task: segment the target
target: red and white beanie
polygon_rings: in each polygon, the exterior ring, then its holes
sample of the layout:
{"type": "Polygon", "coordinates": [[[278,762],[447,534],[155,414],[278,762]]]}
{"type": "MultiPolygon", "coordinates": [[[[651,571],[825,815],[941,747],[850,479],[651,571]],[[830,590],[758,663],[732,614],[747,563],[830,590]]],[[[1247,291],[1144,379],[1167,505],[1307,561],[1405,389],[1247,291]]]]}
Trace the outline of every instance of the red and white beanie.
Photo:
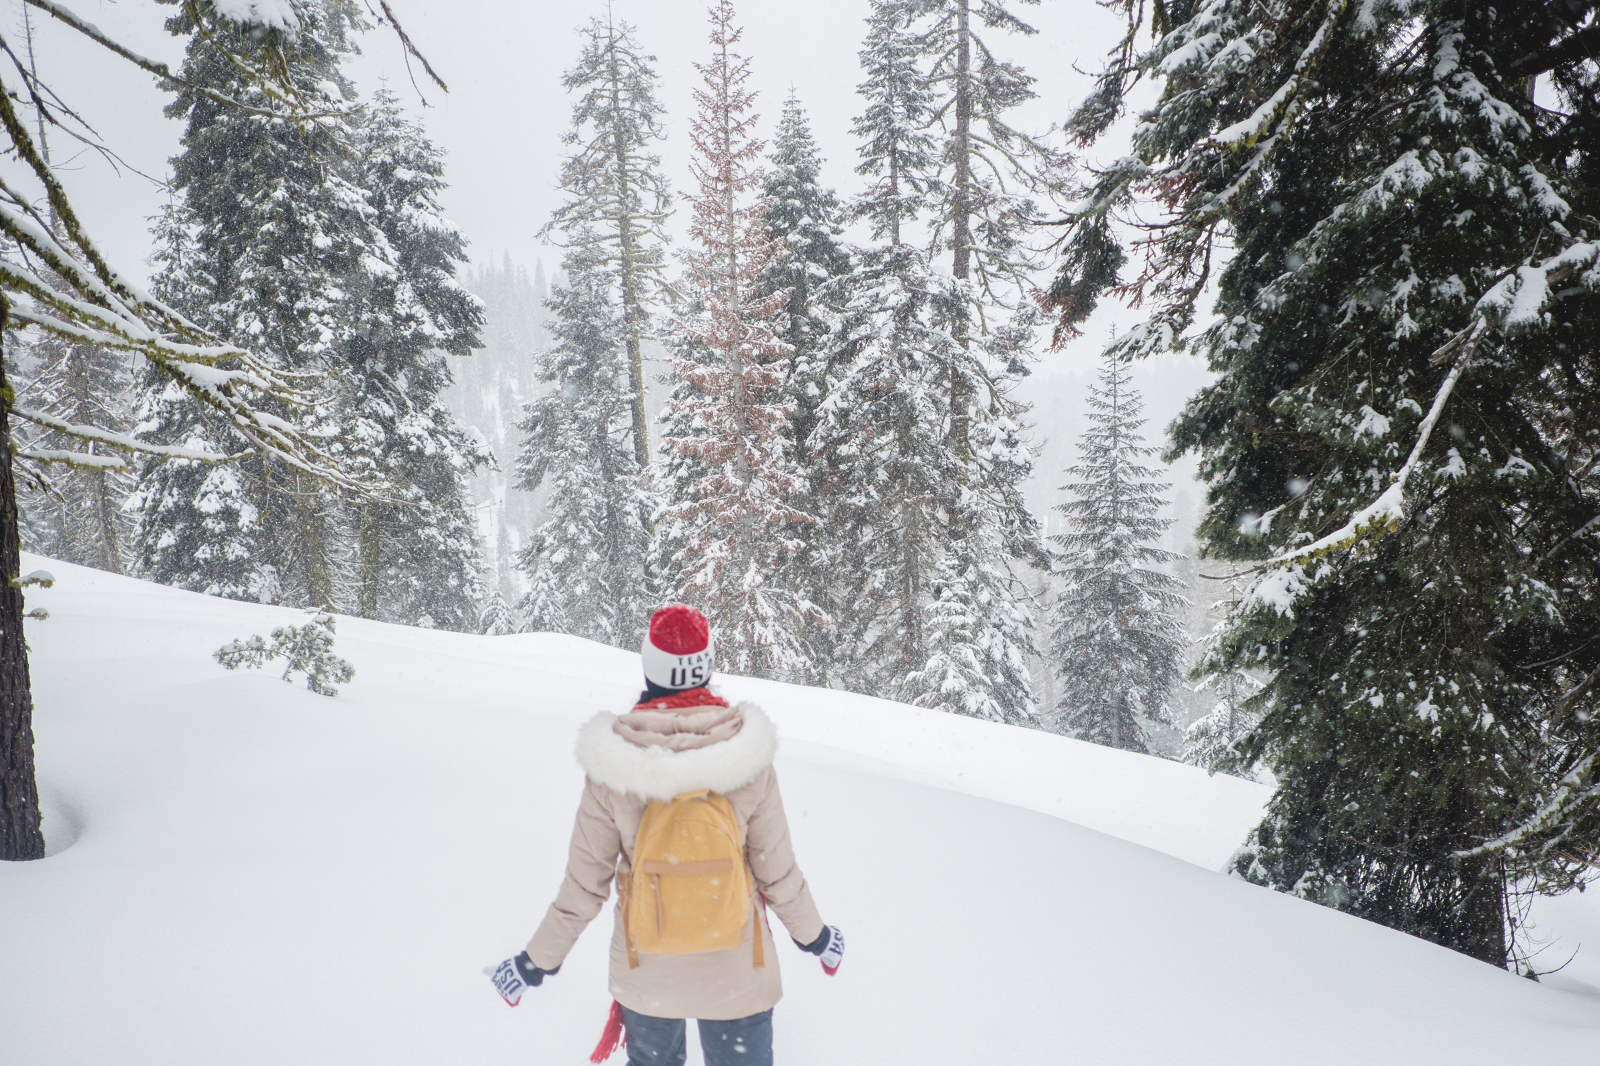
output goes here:
{"type": "Polygon", "coordinates": [[[702,687],[710,682],[714,666],[714,646],[708,621],[701,612],[683,605],[672,605],[655,611],[641,649],[644,673],[647,680],[659,688],[678,691],[702,687]]]}

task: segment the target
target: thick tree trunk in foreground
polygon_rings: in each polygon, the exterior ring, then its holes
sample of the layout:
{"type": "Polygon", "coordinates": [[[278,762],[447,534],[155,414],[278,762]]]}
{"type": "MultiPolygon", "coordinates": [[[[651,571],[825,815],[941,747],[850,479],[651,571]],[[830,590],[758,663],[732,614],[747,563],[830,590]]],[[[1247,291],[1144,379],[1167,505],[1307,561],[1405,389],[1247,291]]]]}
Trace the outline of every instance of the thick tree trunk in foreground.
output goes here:
{"type": "MultiPolygon", "coordinates": [[[[0,358],[0,575],[6,579],[0,590],[0,860],[27,860],[43,858],[45,851],[34,765],[31,686],[23,626],[23,593],[13,583],[20,575],[19,517],[10,445],[9,412],[13,395],[0,358]]],[[[9,307],[0,296],[0,333],[4,330],[9,307]]]]}
{"type": "Polygon", "coordinates": [[[1447,946],[1497,967],[1508,967],[1510,948],[1507,936],[1505,883],[1498,856],[1467,866],[1461,879],[1466,886],[1462,903],[1459,929],[1439,940],[1447,946]]]}

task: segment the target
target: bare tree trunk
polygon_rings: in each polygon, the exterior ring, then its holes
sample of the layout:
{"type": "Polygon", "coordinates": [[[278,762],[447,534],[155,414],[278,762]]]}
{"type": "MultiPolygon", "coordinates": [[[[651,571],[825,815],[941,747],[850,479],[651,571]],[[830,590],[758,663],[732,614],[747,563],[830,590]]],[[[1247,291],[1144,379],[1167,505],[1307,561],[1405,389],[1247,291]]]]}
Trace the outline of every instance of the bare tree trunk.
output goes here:
{"type": "Polygon", "coordinates": [[[634,456],[640,470],[647,470],[650,464],[649,433],[646,408],[641,336],[644,312],[640,305],[635,259],[636,253],[632,218],[625,211],[619,222],[621,233],[621,271],[622,307],[626,334],[630,387],[633,393],[631,408],[634,456]]]}
{"type": "Polygon", "coordinates": [[[359,559],[359,586],[357,612],[360,617],[371,619],[377,618],[381,574],[381,521],[380,504],[369,502],[361,506],[359,517],[358,551],[359,559]]]}
{"type": "Polygon", "coordinates": [[[610,55],[611,120],[614,150],[620,246],[620,274],[623,314],[629,363],[630,385],[633,391],[632,410],[632,429],[635,459],[641,472],[649,467],[650,459],[643,368],[641,335],[644,319],[638,287],[634,221],[630,210],[629,163],[621,116],[623,106],[620,100],[620,77],[613,40],[610,55]]]}
{"type": "Polygon", "coordinates": [[[326,515],[323,507],[324,499],[320,486],[313,486],[308,490],[302,487],[296,494],[296,506],[299,512],[300,536],[296,545],[303,571],[308,605],[316,608],[333,607],[333,586],[326,515]]]}
{"type": "MultiPolygon", "coordinates": [[[[629,323],[629,330],[626,342],[629,362],[630,386],[633,392],[632,411],[632,430],[635,458],[640,470],[647,470],[650,464],[648,420],[645,403],[645,387],[642,352],[642,342],[635,322],[638,312],[630,311],[627,316],[629,323]]],[[[630,270],[624,273],[624,305],[636,307],[635,283],[630,270]]]]}
{"type": "MultiPolygon", "coordinates": [[[[963,283],[970,279],[971,233],[970,229],[972,176],[970,153],[972,97],[970,17],[967,0],[960,0],[958,11],[957,65],[955,83],[955,119],[953,193],[951,208],[952,276],[963,283]]],[[[951,419],[950,436],[963,463],[970,458],[970,420],[968,410],[972,397],[963,377],[953,374],[951,385],[951,419]]],[[[966,327],[959,326],[954,338],[964,349],[971,342],[966,327]]]]}
{"type": "MultiPolygon", "coordinates": [[[[23,624],[23,593],[16,583],[21,567],[19,521],[9,422],[13,394],[0,357],[0,577],[7,579],[0,587],[0,860],[27,860],[43,858],[45,853],[34,764],[31,685],[23,624]]],[[[9,314],[9,301],[0,295],[0,335],[4,332],[9,314]]]]}
{"type": "Polygon", "coordinates": [[[91,492],[93,497],[100,550],[104,569],[117,574],[125,573],[121,547],[116,524],[118,507],[109,490],[108,475],[103,472],[93,472],[91,476],[91,492]]]}
{"type": "MultiPolygon", "coordinates": [[[[1042,718],[1054,731],[1056,722],[1056,695],[1054,666],[1047,653],[1040,656],[1042,664],[1043,686],[1043,709],[1042,718]]],[[[1049,599],[1050,588],[1048,574],[1039,573],[1036,599],[1041,617],[1049,617],[1050,606],[1049,599]]]]}

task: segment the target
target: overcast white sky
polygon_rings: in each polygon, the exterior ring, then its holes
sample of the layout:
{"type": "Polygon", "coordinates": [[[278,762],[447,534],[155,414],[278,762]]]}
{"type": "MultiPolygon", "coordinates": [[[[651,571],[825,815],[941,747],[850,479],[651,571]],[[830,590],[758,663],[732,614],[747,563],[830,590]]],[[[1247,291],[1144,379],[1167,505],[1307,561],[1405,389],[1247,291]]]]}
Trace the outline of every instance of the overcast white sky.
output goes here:
{"type": "MultiPolygon", "coordinates": [[[[557,200],[556,176],[571,103],[559,81],[580,47],[576,29],[608,6],[596,0],[391,0],[391,6],[452,90],[447,94],[418,78],[429,107],[421,106],[392,33],[369,32],[349,69],[363,93],[385,80],[420,115],[430,136],[448,152],[446,212],[468,235],[474,259],[498,258],[503,250],[530,267],[540,257],[552,269],[559,257],[535,237],[557,200]]],[[[764,134],[772,132],[785,95],[794,88],[810,113],[829,182],[846,197],[859,189],[850,124],[857,111],[858,52],[867,0],[744,0],[739,5],[764,134]]],[[[182,129],[160,114],[166,98],[146,75],[35,12],[41,72],[135,169],[163,178],[182,129]]],[[[1031,38],[995,34],[992,45],[1036,77],[1039,97],[1024,110],[1019,123],[1040,132],[1060,122],[1090,83],[1074,66],[1093,72],[1119,32],[1118,19],[1090,0],[1045,0],[1015,8],[1041,31],[1031,38]]],[[[697,76],[691,64],[708,54],[705,0],[613,0],[613,17],[636,25],[642,45],[658,57],[662,101],[668,110],[668,139],[660,149],[674,188],[687,188],[687,120],[697,76]]],[[[1081,392],[1095,370],[1095,355],[1111,331],[1134,316],[1109,306],[1090,323],[1085,337],[1061,352],[1045,354],[1021,396],[1034,403],[1043,453],[1036,505],[1048,507],[1060,465],[1068,460],[1067,440],[1081,430],[1081,392]]],[[[119,268],[143,277],[149,252],[148,221],[166,194],[146,179],[82,154],[63,176],[87,225],[119,268]]],[[[160,28],[172,8],[146,0],[66,0],[75,11],[145,54],[178,65],[182,48],[160,28]]],[[[1142,367],[1136,381],[1147,393],[1152,433],[1158,433],[1205,376],[1195,359],[1175,358],[1142,367]]],[[[14,42],[21,38],[20,0],[2,0],[6,14],[3,31],[14,42]]],[[[1088,162],[1120,155],[1124,145],[1113,137],[1088,162]]]]}

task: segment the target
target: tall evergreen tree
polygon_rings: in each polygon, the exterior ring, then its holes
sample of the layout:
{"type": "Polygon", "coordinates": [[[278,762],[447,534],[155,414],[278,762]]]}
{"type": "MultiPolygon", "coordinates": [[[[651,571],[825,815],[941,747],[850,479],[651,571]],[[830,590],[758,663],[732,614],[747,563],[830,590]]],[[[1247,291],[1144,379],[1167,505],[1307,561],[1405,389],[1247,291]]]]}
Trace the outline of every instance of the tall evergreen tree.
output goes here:
{"type": "Polygon", "coordinates": [[[456,280],[457,269],[466,262],[466,240],[444,216],[438,198],[445,188],[443,154],[400,110],[393,94],[381,89],[372,99],[360,133],[359,168],[352,177],[365,196],[391,258],[388,271],[376,271],[371,287],[358,298],[356,326],[341,349],[340,372],[345,381],[339,416],[348,466],[388,486],[389,501],[367,500],[358,505],[356,612],[364,617],[464,631],[476,629],[480,610],[479,547],[464,480],[489,458],[440,399],[452,379],[447,356],[468,356],[479,343],[482,304],[456,280]]]}
{"type": "Polygon", "coordinates": [[[584,30],[585,44],[580,60],[564,79],[569,90],[582,90],[565,142],[576,147],[562,168],[567,199],[545,228],[562,234],[566,287],[557,287],[547,306],[554,314],[555,344],[540,356],[541,376],[554,390],[525,408],[518,485],[525,490],[548,489],[547,519],[528,541],[518,560],[532,584],[519,605],[529,627],[571,633],[618,646],[635,647],[648,619],[654,587],[647,570],[655,502],[647,482],[651,460],[645,412],[642,344],[660,284],[670,194],[651,145],[663,137],[652,58],[639,52],[631,27],[595,20],[584,30]]]}
{"type": "MultiPolygon", "coordinates": [[[[820,185],[822,159],[816,148],[806,113],[793,93],[785,103],[761,188],[768,205],[763,220],[772,239],[783,241],[781,250],[763,273],[756,288],[759,293],[787,292],[785,340],[791,347],[781,401],[794,410],[785,431],[791,453],[807,477],[807,487],[794,499],[797,506],[808,513],[821,513],[826,467],[810,454],[810,441],[828,385],[830,337],[839,294],[839,281],[852,271],[852,258],[841,240],[845,209],[833,191],[820,185]]],[[[802,544],[793,562],[794,585],[823,610],[805,632],[822,684],[830,680],[838,629],[831,620],[838,612],[831,596],[837,564],[826,524],[813,522],[799,527],[802,544]]]]}
{"type": "Polygon", "coordinates": [[[1600,306],[1600,234],[1594,226],[1596,81],[1585,51],[1595,3],[1541,4],[1507,18],[1503,5],[1467,0],[1309,5],[1297,20],[1240,0],[1157,8],[1170,22],[1147,54],[1114,56],[1094,103],[1073,120],[1085,139],[1103,131],[1133,75],[1166,76],[1163,98],[1135,132],[1134,153],[1100,176],[1077,217],[1054,293],[1069,324],[1116,275],[1115,219],[1150,194],[1172,210],[1151,233],[1145,270],[1131,287],[1146,298],[1148,320],[1114,345],[1125,356],[1180,343],[1202,292],[1215,280],[1217,320],[1199,340],[1218,376],[1175,424],[1175,450],[1196,450],[1212,489],[1201,533],[1208,553],[1263,562],[1212,667],[1273,671],[1242,758],[1265,757],[1280,787],[1234,867],[1240,875],[1422,936],[1498,965],[1512,957],[1505,897],[1515,885],[1563,886],[1590,874],[1600,820],[1593,817],[1600,724],[1584,680],[1600,673],[1595,454],[1600,425],[1593,329],[1600,306]],[[1236,252],[1217,280],[1209,275],[1216,241],[1225,235],[1236,252]],[[1529,88],[1546,77],[1564,106],[1537,107],[1529,88]],[[1586,791],[1590,798],[1547,822],[1539,815],[1586,791]]]}
{"type": "Polygon", "coordinates": [[[1167,503],[1161,496],[1168,487],[1144,461],[1157,450],[1143,439],[1142,402],[1126,366],[1108,359],[1087,398],[1089,427],[1079,440],[1079,462],[1068,470],[1067,501],[1055,508],[1067,519],[1068,531],[1051,538],[1058,549],[1065,585],[1054,606],[1052,656],[1059,681],[1059,705],[1066,708],[1056,726],[1063,733],[1096,743],[1148,753],[1144,720],[1171,724],[1168,703],[1171,688],[1182,680],[1184,633],[1175,613],[1187,605],[1177,578],[1154,567],[1174,562],[1178,556],[1158,546],[1171,521],[1158,516],[1167,503]]]}
{"type": "MultiPolygon", "coordinates": [[[[1033,648],[1033,619],[1022,601],[1026,591],[1002,561],[1009,547],[993,528],[972,523],[940,563],[927,625],[927,660],[921,669],[908,676],[901,686],[905,699],[920,706],[996,721],[1025,725],[1037,714],[1027,659],[1033,648]]],[[[1025,454],[1021,440],[1014,433],[993,441],[974,441],[996,453],[1020,457],[1025,454]]]]}
{"type": "Polygon", "coordinates": [[[694,93],[698,111],[691,124],[694,217],[690,230],[697,248],[687,255],[695,303],[680,314],[679,327],[689,342],[672,362],[679,385],[667,407],[674,429],[666,442],[689,462],[677,468],[663,515],[662,539],[675,545],[673,578],[678,597],[701,606],[717,625],[721,664],[730,671],[791,678],[809,677],[812,660],[800,638],[806,617],[816,609],[794,588],[786,568],[800,544],[795,529],[811,520],[788,502],[805,487],[784,435],[794,410],[782,400],[791,347],[784,341],[786,290],[762,294],[757,285],[783,245],[770,237],[762,220],[770,204],[753,195],[763,177],[756,163],[764,143],[751,137],[753,92],[746,88],[750,62],[733,50],[741,36],[730,0],[719,0],[711,9],[711,62],[697,65],[705,84],[694,93]]]}
{"type": "Polygon", "coordinates": [[[833,670],[835,682],[855,690],[911,702],[936,694],[911,682],[928,665],[932,605],[941,585],[941,564],[953,551],[951,516],[959,506],[962,465],[948,444],[949,409],[947,383],[951,368],[963,366],[969,352],[954,341],[952,324],[969,310],[953,282],[929,268],[921,251],[906,244],[863,252],[835,333],[826,394],[811,440],[819,510],[833,600],[848,607],[837,614],[833,670]]]}
{"type": "Polygon", "coordinates": [[[861,141],[856,172],[872,182],[853,207],[853,216],[870,221],[872,238],[897,247],[910,236],[902,231],[934,203],[938,180],[935,142],[928,129],[935,123],[936,105],[934,94],[921,69],[922,43],[911,27],[919,8],[905,0],[874,0],[867,20],[868,32],[857,58],[867,77],[856,88],[865,106],[851,130],[861,141]]]}
{"type": "MultiPolygon", "coordinates": [[[[394,260],[363,191],[349,179],[349,161],[356,156],[354,119],[344,106],[355,93],[339,66],[359,25],[353,6],[328,0],[297,8],[297,31],[280,56],[284,78],[301,104],[334,117],[298,124],[268,121],[223,99],[270,111],[277,101],[235,57],[250,50],[244,29],[214,31],[198,23],[187,6],[167,21],[169,32],[189,38],[180,74],[185,80],[166,114],[185,121],[181,152],[172,161],[172,186],[182,198],[159,223],[157,293],[204,328],[235,343],[251,346],[283,371],[316,375],[331,371],[359,328],[359,295],[377,285],[394,260]]],[[[221,595],[323,606],[336,600],[335,498],[322,481],[251,458],[227,469],[148,462],[140,475],[137,547],[140,569],[157,581],[221,595]]],[[[229,451],[231,431],[162,375],[152,372],[144,392],[145,420],[161,443],[229,451]]],[[[324,432],[338,432],[335,404],[323,407],[324,432]]]]}
{"type": "MultiPolygon", "coordinates": [[[[972,372],[949,377],[951,418],[946,430],[953,449],[964,461],[965,506],[954,514],[960,595],[976,614],[972,622],[982,645],[996,644],[989,661],[1025,663],[1033,650],[1029,603],[1029,592],[1006,559],[1028,566],[1042,562],[1035,521],[1025,505],[1020,484],[1030,468],[1010,387],[1027,372],[1038,315],[1029,278],[1035,260],[1025,242],[1029,220],[1040,213],[1035,198],[1053,199],[1060,189],[1066,161],[1048,145],[1016,127],[1010,112],[1034,96],[1031,77],[1015,64],[1000,58],[984,34],[989,30],[1030,35],[1036,31],[995,0],[904,1],[911,11],[937,166],[908,187],[927,189],[930,250],[948,254],[950,274],[963,285],[971,308],[954,339],[972,352],[972,372]]],[[[1020,699],[1017,709],[1031,708],[1032,696],[1020,699]]]]}
{"type": "Polygon", "coordinates": [[[546,522],[533,532],[518,561],[532,583],[519,608],[529,629],[567,633],[621,647],[636,647],[654,606],[643,566],[651,546],[646,520],[653,506],[630,442],[632,417],[628,315],[619,298],[619,267],[594,251],[595,243],[579,229],[562,264],[567,282],[556,287],[549,302],[556,343],[541,356],[544,377],[554,389],[527,406],[520,428],[524,442],[518,469],[521,489],[549,488],[546,522]]]}
{"type": "MultiPolygon", "coordinates": [[[[151,580],[229,598],[273,602],[281,595],[276,565],[255,565],[261,523],[259,486],[268,464],[209,464],[159,463],[147,458],[142,461],[131,501],[136,518],[132,541],[134,570],[151,580]]],[[[196,403],[182,384],[148,367],[138,382],[136,414],[163,446],[215,450],[230,440],[229,427],[220,415],[196,403]]],[[[151,290],[158,298],[197,317],[204,314],[207,285],[194,226],[181,200],[167,203],[154,225],[156,271],[151,290]]]]}
{"type": "Polygon", "coordinates": [[[1029,195],[1053,195],[1060,187],[1063,158],[1040,139],[1014,126],[1010,112],[1035,97],[1032,78],[1018,65],[1000,58],[985,31],[1032,36],[1038,31],[1010,10],[1013,5],[992,0],[899,0],[916,18],[914,40],[921,53],[939,152],[939,180],[933,187],[938,245],[951,253],[957,278],[973,277],[990,298],[1001,298],[1004,290],[1027,285],[1024,237],[1034,207],[1029,195]]]}
{"type": "Polygon", "coordinates": [[[772,239],[784,241],[780,251],[763,273],[757,289],[763,293],[787,292],[785,340],[789,345],[791,369],[785,389],[795,407],[790,433],[797,446],[797,460],[806,466],[805,443],[816,422],[816,409],[821,400],[829,326],[827,307],[829,282],[848,274],[852,268],[850,253],[839,239],[844,226],[844,208],[833,191],[820,185],[822,158],[817,150],[806,112],[792,93],[784,106],[761,188],[768,205],[762,218],[772,239]]]}
{"type": "MultiPolygon", "coordinates": [[[[1037,31],[997,0],[899,0],[917,16],[915,41],[922,54],[924,84],[928,92],[938,166],[923,181],[933,203],[929,218],[935,249],[949,252],[950,271],[958,281],[971,282],[979,313],[972,317],[983,328],[1000,305],[1020,316],[1019,327],[1030,329],[1037,320],[1029,274],[1034,261],[1025,242],[1030,221],[1040,213],[1031,196],[1053,196],[1060,188],[1066,161],[1041,140],[1015,127],[1009,112],[1034,97],[1033,79],[1014,63],[1000,59],[984,35],[985,29],[1033,36],[1037,31]]],[[[966,392],[960,380],[951,382],[955,417],[949,430],[959,450],[970,452],[969,427],[974,406],[981,408],[990,398],[983,392],[966,392]]]]}
{"type": "Polygon", "coordinates": [[[569,242],[582,236],[592,263],[613,267],[624,324],[623,336],[627,347],[634,461],[640,470],[648,469],[652,460],[646,411],[642,344],[650,332],[651,310],[659,298],[667,237],[664,226],[670,214],[670,191],[653,146],[664,138],[663,109],[656,99],[655,58],[640,51],[631,26],[594,19],[582,32],[586,42],[577,64],[565,74],[563,83],[569,91],[581,91],[564,143],[575,147],[562,169],[562,184],[569,200],[555,212],[546,230],[559,229],[569,242]]]}
{"type": "Polygon", "coordinates": [[[1009,559],[1036,556],[1033,525],[1017,489],[1029,463],[1017,422],[1019,411],[996,386],[992,367],[1017,366],[1019,334],[973,328],[980,309],[970,287],[943,274],[906,237],[920,211],[937,207],[933,194],[939,187],[934,141],[925,130],[935,119],[935,99],[918,64],[922,46],[911,24],[916,8],[896,0],[881,0],[873,6],[862,56],[864,111],[853,129],[862,140],[859,170],[875,183],[853,208],[883,245],[859,253],[859,270],[839,286],[841,311],[828,360],[826,398],[812,439],[823,482],[814,494],[834,572],[835,597],[850,609],[840,612],[837,660],[841,683],[893,698],[997,720],[1023,721],[1033,713],[1026,659],[1032,644],[1029,619],[1009,559]],[[958,405],[956,396],[986,395],[973,431],[972,408],[958,405]]]}

